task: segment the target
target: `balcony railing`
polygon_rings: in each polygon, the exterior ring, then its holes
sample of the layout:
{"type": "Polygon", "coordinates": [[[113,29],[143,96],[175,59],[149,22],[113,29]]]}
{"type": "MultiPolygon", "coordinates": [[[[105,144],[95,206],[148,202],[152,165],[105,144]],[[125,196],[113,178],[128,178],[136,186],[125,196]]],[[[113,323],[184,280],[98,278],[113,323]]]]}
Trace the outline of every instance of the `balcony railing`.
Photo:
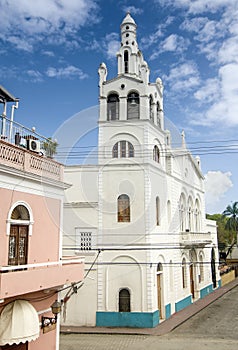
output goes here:
{"type": "Polygon", "coordinates": [[[212,243],[212,234],[209,232],[202,233],[200,232],[182,232],[181,235],[181,240],[180,245],[187,247],[187,246],[192,247],[192,246],[203,247],[207,245],[212,243]]]}
{"type": "Polygon", "coordinates": [[[41,176],[45,177],[49,177],[56,180],[63,181],[63,165],[53,160],[33,152],[28,151],[22,147],[16,146],[7,142],[0,140],[0,164],[9,165],[7,166],[13,167],[17,169],[35,174],[41,176]]]}
{"type": "Polygon", "coordinates": [[[58,262],[49,262],[11,266],[0,266],[0,299],[3,299],[18,295],[49,289],[53,289],[63,285],[81,281],[84,275],[84,258],[79,258],[69,259],[64,259],[58,262]]]}
{"type": "Polygon", "coordinates": [[[44,142],[49,142],[50,140],[37,132],[36,131],[34,127],[31,129],[24,126],[19,123],[9,119],[9,118],[6,117],[8,116],[0,115],[0,138],[5,141],[12,144],[16,144],[16,140],[24,146],[26,140],[30,137],[40,141],[41,145],[44,142]]]}

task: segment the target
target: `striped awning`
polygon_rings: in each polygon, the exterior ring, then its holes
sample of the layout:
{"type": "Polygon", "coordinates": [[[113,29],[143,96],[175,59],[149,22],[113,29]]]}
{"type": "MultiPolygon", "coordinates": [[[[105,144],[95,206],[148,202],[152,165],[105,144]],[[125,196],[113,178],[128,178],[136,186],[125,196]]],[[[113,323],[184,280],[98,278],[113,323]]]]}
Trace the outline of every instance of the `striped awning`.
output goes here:
{"type": "Polygon", "coordinates": [[[28,301],[24,300],[16,300],[11,302],[4,307],[0,315],[0,346],[4,345],[9,344],[9,345],[22,343],[29,342],[38,338],[40,330],[38,313],[32,305],[28,301]]]}

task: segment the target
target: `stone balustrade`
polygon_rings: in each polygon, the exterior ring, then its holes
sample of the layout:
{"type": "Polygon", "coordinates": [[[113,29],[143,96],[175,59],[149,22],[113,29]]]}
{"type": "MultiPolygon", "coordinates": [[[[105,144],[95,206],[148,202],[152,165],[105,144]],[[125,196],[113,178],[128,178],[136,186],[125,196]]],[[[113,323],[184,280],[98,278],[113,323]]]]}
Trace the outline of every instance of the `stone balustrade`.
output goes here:
{"type": "Polygon", "coordinates": [[[44,177],[54,179],[59,181],[63,181],[63,165],[49,158],[47,158],[36,153],[27,150],[18,146],[9,143],[2,140],[0,140],[0,165],[2,164],[24,171],[44,177]]]}
{"type": "Polygon", "coordinates": [[[182,232],[181,235],[181,239],[180,243],[181,245],[190,246],[204,246],[211,243],[212,241],[212,233],[210,232],[182,232]]]}

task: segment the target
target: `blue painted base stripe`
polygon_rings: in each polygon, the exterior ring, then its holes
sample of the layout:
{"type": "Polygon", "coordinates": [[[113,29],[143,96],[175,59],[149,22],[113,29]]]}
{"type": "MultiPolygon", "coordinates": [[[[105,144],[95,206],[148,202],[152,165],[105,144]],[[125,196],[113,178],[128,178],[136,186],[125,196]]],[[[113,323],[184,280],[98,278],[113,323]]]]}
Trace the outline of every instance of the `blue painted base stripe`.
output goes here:
{"type": "Polygon", "coordinates": [[[200,297],[201,299],[208,295],[209,294],[213,292],[213,285],[211,284],[209,285],[204,288],[200,290],[200,297]]]}
{"type": "Polygon", "coordinates": [[[191,295],[183,299],[176,303],[175,304],[175,311],[177,312],[183,309],[191,304],[192,304],[192,297],[191,295]]]}
{"type": "Polygon", "coordinates": [[[165,316],[167,320],[170,316],[171,318],[171,304],[169,304],[165,306],[165,316]]]}
{"type": "Polygon", "coordinates": [[[151,313],[133,312],[96,312],[96,326],[103,327],[121,327],[144,328],[151,328],[156,327],[159,323],[159,310],[151,313]]]}

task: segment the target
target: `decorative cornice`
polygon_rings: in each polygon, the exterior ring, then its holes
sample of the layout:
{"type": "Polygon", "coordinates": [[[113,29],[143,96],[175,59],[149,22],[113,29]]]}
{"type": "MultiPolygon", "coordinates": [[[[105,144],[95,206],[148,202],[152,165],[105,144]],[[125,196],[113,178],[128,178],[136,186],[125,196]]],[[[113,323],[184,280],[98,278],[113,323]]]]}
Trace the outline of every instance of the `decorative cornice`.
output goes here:
{"type": "Polygon", "coordinates": [[[94,208],[98,206],[98,202],[72,202],[68,203],[64,203],[64,208],[94,208]]]}

